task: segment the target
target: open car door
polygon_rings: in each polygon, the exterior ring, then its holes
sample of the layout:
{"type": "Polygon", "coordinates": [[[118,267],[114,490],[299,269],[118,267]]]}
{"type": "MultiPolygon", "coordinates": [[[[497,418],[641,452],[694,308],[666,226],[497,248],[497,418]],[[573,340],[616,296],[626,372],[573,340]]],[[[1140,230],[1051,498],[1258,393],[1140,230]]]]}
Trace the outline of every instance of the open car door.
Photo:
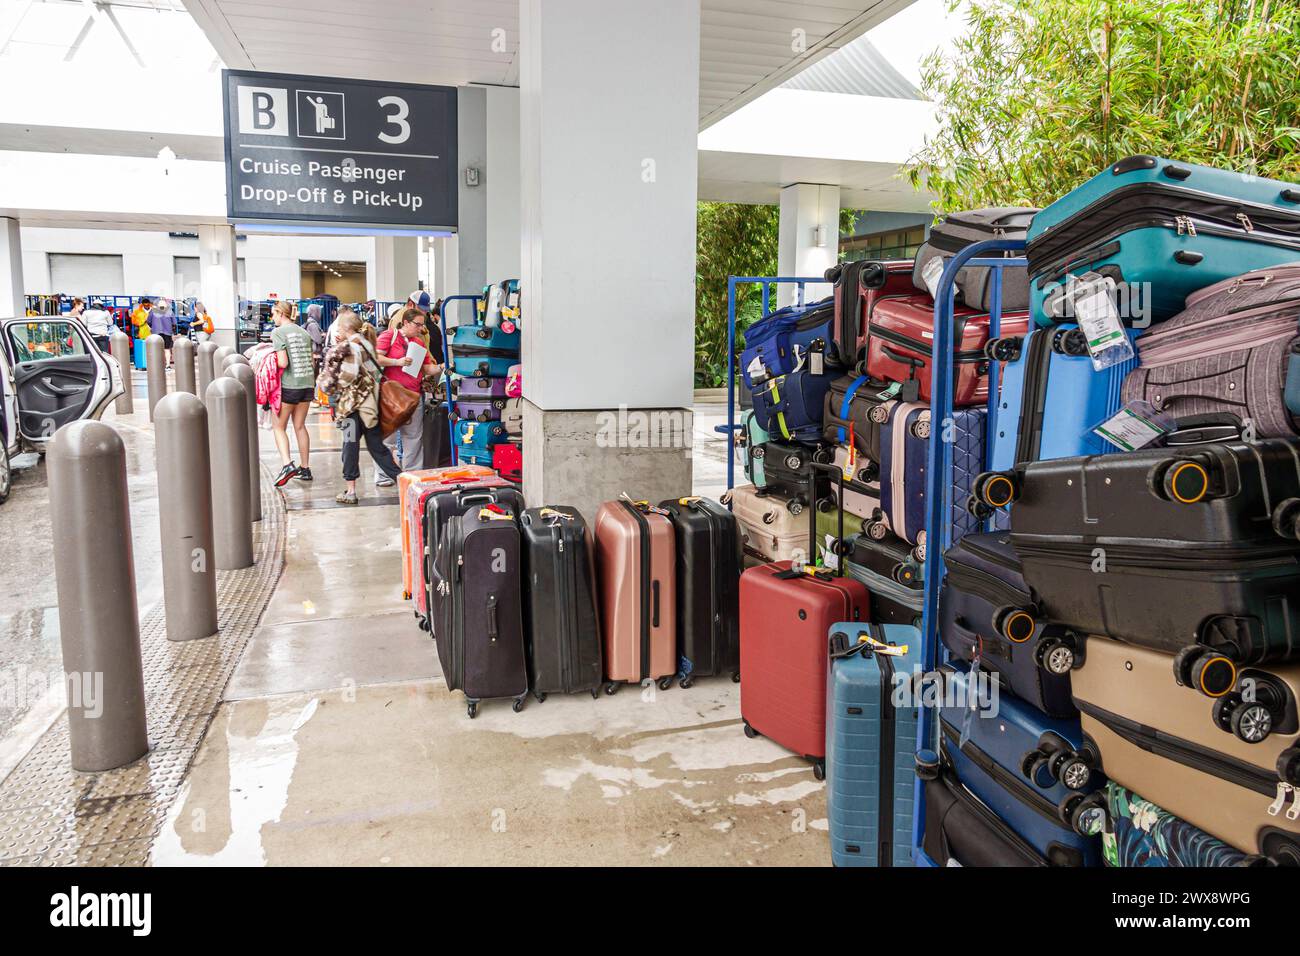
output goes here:
{"type": "Polygon", "coordinates": [[[4,349],[11,363],[13,389],[16,396],[18,433],[28,447],[41,452],[59,427],[76,420],[98,418],[111,401],[121,393],[120,380],[113,373],[111,360],[101,352],[81,322],[69,316],[43,316],[3,320],[2,324],[4,349]]]}

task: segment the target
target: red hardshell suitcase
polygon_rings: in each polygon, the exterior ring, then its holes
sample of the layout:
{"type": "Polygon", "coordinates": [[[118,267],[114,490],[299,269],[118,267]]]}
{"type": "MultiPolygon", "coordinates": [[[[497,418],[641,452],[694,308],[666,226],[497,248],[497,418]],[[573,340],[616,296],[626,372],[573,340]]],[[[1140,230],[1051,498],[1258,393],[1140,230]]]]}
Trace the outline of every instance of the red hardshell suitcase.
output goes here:
{"type": "Polygon", "coordinates": [[[428,566],[432,559],[432,552],[425,538],[426,524],[423,518],[429,496],[457,488],[479,488],[512,487],[513,483],[493,474],[451,484],[414,486],[411,490],[410,508],[412,516],[410,530],[415,537],[413,553],[416,559],[413,569],[415,576],[412,582],[412,597],[415,603],[414,613],[422,629],[428,629],[428,566]]]}
{"type": "Polygon", "coordinates": [[[494,445],[492,452],[492,466],[502,478],[517,483],[522,481],[522,446],[513,442],[494,445]]]}
{"type": "MultiPolygon", "coordinates": [[[[813,762],[815,778],[824,779],[827,674],[829,666],[828,633],[835,623],[868,620],[869,594],[865,585],[852,578],[835,576],[823,568],[794,571],[789,560],[748,568],[740,578],[740,641],[741,713],[747,737],[762,735],[813,762]]],[[[809,509],[812,537],[816,538],[816,509],[809,509]]],[[[834,466],[810,463],[811,467],[834,470],[834,466]]]]}
{"type": "Polygon", "coordinates": [[[914,264],[912,260],[881,261],[860,260],[841,263],[828,269],[825,274],[826,280],[834,283],[835,337],[840,356],[857,356],[865,344],[869,312],[875,302],[882,297],[909,294],[915,292],[912,277],[914,264]]]}
{"type": "MultiPolygon", "coordinates": [[[[867,332],[865,372],[872,377],[898,383],[904,387],[900,396],[903,401],[929,403],[932,372],[932,349],[934,333],[934,303],[929,295],[918,293],[880,298],[871,310],[867,332]]],[[[959,344],[955,356],[954,407],[980,404],[987,399],[988,361],[985,352],[989,329],[989,315],[956,305],[954,341],[959,344]]],[[[1028,312],[1003,313],[999,337],[1026,335],[1028,328],[1028,312]]]]}

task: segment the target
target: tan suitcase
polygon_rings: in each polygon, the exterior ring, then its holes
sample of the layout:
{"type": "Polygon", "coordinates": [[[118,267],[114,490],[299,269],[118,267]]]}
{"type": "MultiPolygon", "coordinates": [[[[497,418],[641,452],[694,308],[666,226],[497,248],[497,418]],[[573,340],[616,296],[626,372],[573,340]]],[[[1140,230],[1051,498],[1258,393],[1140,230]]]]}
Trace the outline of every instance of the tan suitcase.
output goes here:
{"type": "Polygon", "coordinates": [[[1297,699],[1300,688],[1300,665],[1242,669],[1236,689],[1214,703],[1198,692],[1175,681],[1172,655],[1095,636],[1086,639],[1084,662],[1072,675],[1072,695],[1081,712],[1083,732],[1097,753],[1085,756],[1112,780],[1175,815],[1247,853],[1275,855],[1288,844],[1300,855],[1300,729],[1297,725],[1297,699]],[[1242,697],[1253,688],[1253,701],[1242,697]]]}
{"type": "Polygon", "coordinates": [[[621,500],[602,503],[596,515],[594,530],[603,641],[607,683],[605,692],[614,694],[620,682],[639,683],[650,678],[659,678],[660,688],[667,689],[678,669],[675,626],[676,616],[676,547],[674,526],[664,510],[640,501],[621,500]]]}
{"type": "Polygon", "coordinates": [[[723,497],[723,504],[729,503],[737,519],[746,556],[763,563],[806,558],[809,545],[809,523],[801,507],[795,512],[790,511],[786,499],[774,493],[760,494],[752,484],[734,488],[723,497]]]}

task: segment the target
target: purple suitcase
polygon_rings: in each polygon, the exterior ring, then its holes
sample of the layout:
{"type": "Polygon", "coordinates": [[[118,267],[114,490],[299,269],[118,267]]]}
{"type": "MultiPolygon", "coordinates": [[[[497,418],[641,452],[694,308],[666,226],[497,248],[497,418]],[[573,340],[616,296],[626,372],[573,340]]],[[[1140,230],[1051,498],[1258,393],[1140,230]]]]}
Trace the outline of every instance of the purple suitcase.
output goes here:
{"type": "Polygon", "coordinates": [[[480,401],[498,399],[503,403],[506,398],[507,378],[492,378],[462,377],[457,379],[457,397],[469,401],[480,401]]]}
{"type": "Polygon", "coordinates": [[[1288,361],[1300,338],[1300,263],[1255,270],[1207,287],[1188,296],[1185,310],[1135,339],[1141,364],[1123,380],[1123,401],[1146,400],[1158,410],[1180,419],[1225,412],[1253,425],[1254,438],[1290,438],[1300,432],[1300,417],[1288,411],[1283,395],[1298,384],[1289,381],[1288,361]]]}
{"type": "MultiPolygon", "coordinates": [[[[928,404],[893,402],[880,407],[888,407],[888,417],[881,429],[880,498],[884,524],[896,535],[911,544],[924,546],[926,468],[931,435],[937,440],[944,438],[939,429],[932,429],[928,404]]],[[[985,406],[953,410],[953,489],[951,515],[954,543],[965,534],[980,530],[980,523],[966,508],[973,480],[985,468],[985,406]]],[[[999,512],[998,522],[1006,522],[1006,512],[999,512]]]]}
{"type": "Polygon", "coordinates": [[[495,421],[501,419],[501,411],[493,401],[473,401],[457,400],[455,408],[457,418],[478,421],[495,421]]]}

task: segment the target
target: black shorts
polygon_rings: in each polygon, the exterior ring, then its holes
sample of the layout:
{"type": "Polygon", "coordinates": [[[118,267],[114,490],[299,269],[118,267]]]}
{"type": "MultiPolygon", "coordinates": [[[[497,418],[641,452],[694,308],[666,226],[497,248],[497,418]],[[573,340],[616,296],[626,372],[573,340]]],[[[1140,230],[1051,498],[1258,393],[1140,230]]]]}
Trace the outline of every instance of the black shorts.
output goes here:
{"type": "Polygon", "coordinates": [[[310,403],[314,398],[314,389],[309,387],[307,388],[282,388],[281,395],[281,400],[282,404],[288,405],[304,403],[310,403]]]}
{"type": "Polygon", "coordinates": [[[168,350],[173,348],[173,335],[159,333],[164,343],[164,348],[168,350]]]}

